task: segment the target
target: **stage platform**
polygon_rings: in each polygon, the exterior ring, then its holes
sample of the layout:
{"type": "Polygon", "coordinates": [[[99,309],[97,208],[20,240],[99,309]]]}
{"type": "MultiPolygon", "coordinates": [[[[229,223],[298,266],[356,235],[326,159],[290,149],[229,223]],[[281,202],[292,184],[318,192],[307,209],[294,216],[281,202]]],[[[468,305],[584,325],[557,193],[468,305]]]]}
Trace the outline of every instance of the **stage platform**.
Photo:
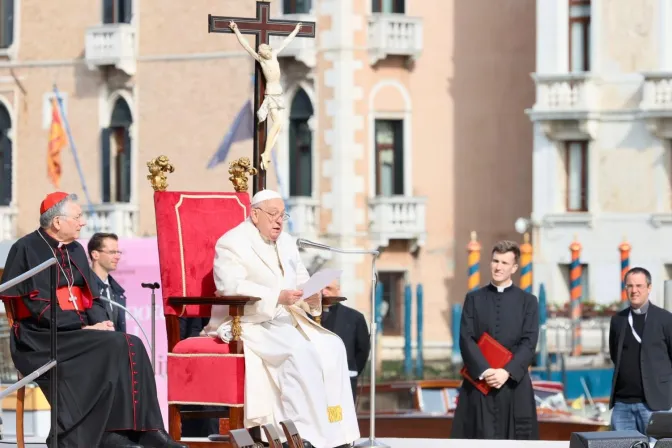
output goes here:
{"type": "MultiPolygon", "coordinates": [[[[479,448],[490,448],[494,446],[492,441],[479,440],[417,439],[410,439],[378,438],[376,440],[385,444],[390,448],[456,448],[460,447],[479,448]]],[[[569,442],[549,441],[504,441],[498,440],[496,443],[497,448],[535,448],[539,447],[550,448],[569,448],[569,442]]],[[[33,448],[47,448],[43,438],[26,438],[27,446],[33,448]]],[[[0,447],[16,448],[15,439],[6,439],[0,441],[0,447]]],[[[184,441],[207,441],[207,439],[201,439],[191,438],[184,441]]]]}

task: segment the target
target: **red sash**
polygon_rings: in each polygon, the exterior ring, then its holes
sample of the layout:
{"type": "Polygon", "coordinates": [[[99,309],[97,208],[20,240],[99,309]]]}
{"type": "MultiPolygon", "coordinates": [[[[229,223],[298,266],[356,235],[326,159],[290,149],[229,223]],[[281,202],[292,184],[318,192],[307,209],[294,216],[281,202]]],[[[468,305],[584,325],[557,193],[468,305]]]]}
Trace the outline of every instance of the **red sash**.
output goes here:
{"type": "Polygon", "coordinates": [[[83,293],[82,288],[78,286],[74,286],[71,288],[72,292],[72,296],[76,299],[77,308],[76,309],[72,300],[70,300],[71,292],[66,285],[57,289],[57,297],[59,305],[62,310],[69,310],[73,311],[75,310],[84,311],[85,309],[83,303],[83,293]]]}

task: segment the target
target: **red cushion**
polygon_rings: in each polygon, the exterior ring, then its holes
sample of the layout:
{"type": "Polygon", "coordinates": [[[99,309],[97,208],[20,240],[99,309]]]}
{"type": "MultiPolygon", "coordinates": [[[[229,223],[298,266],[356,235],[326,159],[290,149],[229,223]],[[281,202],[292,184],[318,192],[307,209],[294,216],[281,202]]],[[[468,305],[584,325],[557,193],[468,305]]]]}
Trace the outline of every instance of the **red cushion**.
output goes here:
{"type": "Polygon", "coordinates": [[[207,337],[192,337],[181,341],[177,343],[173,350],[173,353],[178,354],[230,354],[230,345],[221,340],[205,336],[207,337]]]}
{"type": "Polygon", "coordinates": [[[164,191],[154,193],[158,249],[161,274],[161,286],[164,304],[164,314],[185,317],[205,317],[210,316],[211,305],[188,305],[183,311],[181,305],[176,308],[167,303],[167,298],[179,296],[200,297],[214,296],[215,290],[213,274],[214,248],[217,240],[225,233],[245,220],[249,213],[250,203],[249,193],[193,192],[180,192],[164,191]]]}
{"type": "Polygon", "coordinates": [[[167,370],[168,404],[194,404],[241,407],[244,403],[244,391],[245,361],[243,355],[227,354],[214,354],[210,355],[196,354],[171,353],[168,355],[167,370]]]}

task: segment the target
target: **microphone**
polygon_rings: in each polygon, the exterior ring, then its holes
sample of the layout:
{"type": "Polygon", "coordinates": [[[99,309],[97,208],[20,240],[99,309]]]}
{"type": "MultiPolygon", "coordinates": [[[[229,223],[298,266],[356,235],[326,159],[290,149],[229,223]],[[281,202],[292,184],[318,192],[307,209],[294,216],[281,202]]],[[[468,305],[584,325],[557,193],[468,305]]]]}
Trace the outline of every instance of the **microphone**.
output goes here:
{"type": "Polygon", "coordinates": [[[155,283],[141,283],[141,287],[144,288],[154,289],[158,289],[160,286],[158,282],[153,282],[155,283]]]}
{"type": "Polygon", "coordinates": [[[332,249],[331,247],[323,244],[310,241],[302,238],[298,238],[296,241],[296,245],[300,248],[314,248],[323,250],[327,250],[331,251],[332,249]]]}
{"type": "Polygon", "coordinates": [[[379,251],[375,250],[357,249],[342,249],[333,247],[320,243],[315,242],[301,238],[297,238],[296,243],[297,247],[302,248],[311,248],[346,254],[366,254],[379,255],[379,251]]]}

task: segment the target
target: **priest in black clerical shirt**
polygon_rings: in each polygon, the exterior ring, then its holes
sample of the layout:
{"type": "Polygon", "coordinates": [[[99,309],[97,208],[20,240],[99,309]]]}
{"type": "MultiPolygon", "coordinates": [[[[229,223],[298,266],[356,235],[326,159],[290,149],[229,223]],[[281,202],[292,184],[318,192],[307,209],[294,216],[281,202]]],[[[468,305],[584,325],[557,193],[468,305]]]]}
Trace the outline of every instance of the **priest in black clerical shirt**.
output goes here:
{"type": "Polygon", "coordinates": [[[629,306],[612,317],[610,325],[609,338],[610,357],[614,364],[614,372],[610,397],[610,407],[613,407],[611,422],[612,429],[620,431],[635,430],[645,435],[652,411],[669,411],[672,405],[672,313],[651,303],[649,297],[652,286],[652,278],[648,270],[640,267],[634,267],[627,272],[624,280],[629,306]]]}
{"type": "Polygon", "coordinates": [[[500,241],[492,249],[491,268],[492,280],[490,284],[466,295],[461,318],[459,344],[465,367],[472,378],[484,379],[491,388],[486,396],[470,382],[465,380],[459,392],[458,403],[451,431],[451,439],[501,439],[534,440],[539,438],[539,433],[534,392],[528,370],[534,358],[539,332],[539,315],[537,298],[514,285],[511,278],[518,268],[520,249],[514,241],[500,241]],[[476,344],[484,332],[488,334],[514,354],[512,360],[502,368],[492,369],[476,344]]]}
{"type": "MultiPolygon", "coordinates": [[[[50,304],[50,268],[3,292],[0,298],[12,306],[15,320],[10,339],[11,356],[17,369],[26,376],[47,362],[50,355],[50,315],[57,311],[58,339],[58,429],[51,428],[50,438],[57,429],[59,448],[143,448],[181,448],[186,446],[172,440],[165,431],[158,401],[153,370],[140,338],[115,331],[100,300],[95,276],[91,270],[83,247],[76,240],[85,222],[75,196],[58,192],[47,195],[40,207],[40,228],[18,240],[10,249],[2,279],[3,284],[52,258],[56,258],[58,310],[52,310],[50,304]]],[[[49,372],[35,381],[49,398],[49,372]]]]}

